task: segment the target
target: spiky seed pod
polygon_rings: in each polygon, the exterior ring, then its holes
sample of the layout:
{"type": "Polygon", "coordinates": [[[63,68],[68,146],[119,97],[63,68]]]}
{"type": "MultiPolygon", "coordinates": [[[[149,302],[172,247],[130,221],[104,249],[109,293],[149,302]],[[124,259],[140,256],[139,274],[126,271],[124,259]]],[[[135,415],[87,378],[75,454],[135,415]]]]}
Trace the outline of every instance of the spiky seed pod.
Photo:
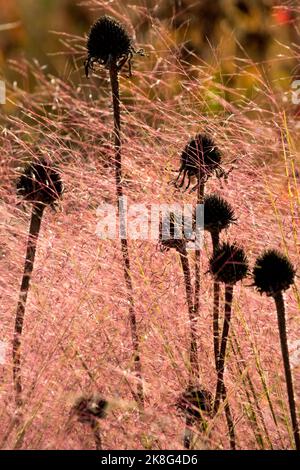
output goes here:
{"type": "Polygon", "coordinates": [[[72,408],[71,413],[77,416],[79,422],[89,424],[96,418],[101,419],[106,417],[106,411],[108,406],[108,402],[97,394],[90,394],[88,395],[83,395],[77,398],[72,408]]]}
{"type": "Polygon", "coordinates": [[[204,229],[211,232],[216,230],[220,232],[220,231],[229,227],[229,225],[236,221],[236,219],[234,215],[234,211],[230,204],[223,198],[217,195],[214,194],[205,196],[204,201],[204,229]]]}
{"type": "Polygon", "coordinates": [[[182,253],[186,244],[186,239],[184,235],[184,226],[182,222],[180,223],[175,213],[171,211],[169,215],[170,216],[164,215],[160,224],[159,233],[159,243],[161,251],[168,251],[171,249],[176,249],[177,251],[182,253]]]}
{"type": "Polygon", "coordinates": [[[212,411],[213,401],[213,397],[211,393],[207,390],[202,388],[198,388],[193,386],[189,386],[180,396],[177,401],[176,404],[177,409],[187,415],[193,420],[198,420],[202,418],[202,414],[205,413],[208,415],[210,415],[212,411]]]}
{"type": "Polygon", "coordinates": [[[222,282],[228,285],[233,285],[244,278],[248,272],[248,263],[247,258],[243,249],[239,247],[235,244],[230,244],[226,242],[217,248],[214,254],[210,260],[210,272],[218,282],[222,282]]]}
{"type": "Polygon", "coordinates": [[[63,184],[59,174],[56,170],[50,167],[44,160],[40,160],[40,161],[29,164],[24,170],[17,182],[17,195],[32,203],[39,203],[45,205],[53,205],[58,198],[62,195],[63,189],[63,184]]]}
{"type": "Polygon", "coordinates": [[[221,157],[221,153],[211,138],[206,135],[199,134],[189,142],[184,149],[181,155],[181,165],[177,179],[178,180],[182,176],[182,180],[179,186],[180,188],[184,185],[186,174],[188,178],[188,184],[186,190],[189,186],[191,177],[196,176],[198,180],[204,180],[211,176],[213,172],[219,169],[222,158],[221,157]]]}
{"type": "Polygon", "coordinates": [[[134,51],[132,44],[132,40],[123,25],[115,19],[106,15],[99,18],[92,26],[89,32],[87,43],[87,48],[88,56],[85,64],[86,74],[88,76],[89,69],[93,69],[93,63],[98,63],[102,65],[108,66],[111,60],[117,63],[121,60],[125,61],[131,56],[134,51]]]}
{"type": "Polygon", "coordinates": [[[261,256],[257,258],[253,271],[254,283],[255,286],[260,293],[265,293],[269,296],[275,296],[278,292],[287,290],[294,282],[295,270],[288,258],[280,252],[274,249],[270,249],[265,251],[261,256]]]}

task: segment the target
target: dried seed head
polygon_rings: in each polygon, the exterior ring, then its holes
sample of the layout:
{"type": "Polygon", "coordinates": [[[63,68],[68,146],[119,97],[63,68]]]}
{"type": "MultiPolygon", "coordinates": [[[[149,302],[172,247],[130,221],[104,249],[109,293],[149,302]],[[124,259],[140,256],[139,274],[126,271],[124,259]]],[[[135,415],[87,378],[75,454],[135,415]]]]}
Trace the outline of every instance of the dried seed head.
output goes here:
{"type": "Polygon", "coordinates": [[[77,416],[78,421],[82,423],[90,423],[96,418],[100,419],[106,417],[106,413],[108,402],[101,397],[97,394],[89,394],[87,395],[83,395],[76,399],[71,411],[71,414],[77,416]]]}
{"type": "Polygon", "coordinates": [[[169,251],[169,249],[175,249],[179,252],[183,252],[186,245],[186,240],[184,234],[184,227],[182,219],[177,215],[173,211],[168,214],[163,214],[162,221],[160,222],[159,237],[159,243],[161,251],[169,251]]]}
{"type": "Polygon", "coordinates": [[[288,289],[294,282],[295,271],[293,266],[287,257],[279,251],[272,249],[274,250],[267,250],[259,257],[257,259],[253,270],[254,284],[257,289],[260,293],[265,293],[269,296],[273,296],[277,293],[288,289]]]}
{"type": "Polygon", "coordinates": [[[17,195],[22,197],[27,201],[34,203],[40,203],[44,205],[53,205],[56,200],[62,195],[63,189],[63,185],[59,173],[48,165],[44,160],[40,160],[40,161],[29,164],[24,170],[17,182],[17,195]]]}
{"type": "Polygon", "coordinates": [[[214,254],[210,260],[210,271],[211,273],[217,281],[222,282],[229,285],[233,285],[244,278],[245,278],[248,272],[248,263],[247,258],[243,249],[239,247],[235,244],[224,243],[217,248],[214,254]]]}
{"type": "Polygon", "coordinates": [[[212,411],[213,403],[213,397],[211,393],[206,389],[189,386],[180,396],[176,403],[176,408],[196,421],[201,420],[203,412],[210,415],[212,411]]]}
{"type": "Polygon", "coordinates": [[[194,176],[199,180],[205,180],[212,175],[214,171],[220,169],[221,157],[221,153],[211,138],[205,135],[199,134],[187,144],[181,155],[181,165],[177,180],[183,175],[183,177],[179,187],[184,185],[186,174],[188,178],[188,187],[190,182],[190,178],[194,176]]]}
{"type": "Polygon", "coordinates": [[[127,59],[134,51],[132,45],[132,40],[122,24],[112,17],[106,15],[99,18],[92,26],[89,33],[87,43],[87,49],[88,55],[86,63],[86,74],[88,77],[88,71],[93,68],[93,63],[97,62],[98,63],[107,66],[113,60],[116,64],[122,59],[127,59]]]}
{"type": "Polygon", "coordinates": [[[219,232],[228,227],[231,223],[235,222],[234,211],[230,204],[223,198],[217,195],[213,194],[205,197],[204,200],[204,229],[211,232],[215,230],[219,232]]]}

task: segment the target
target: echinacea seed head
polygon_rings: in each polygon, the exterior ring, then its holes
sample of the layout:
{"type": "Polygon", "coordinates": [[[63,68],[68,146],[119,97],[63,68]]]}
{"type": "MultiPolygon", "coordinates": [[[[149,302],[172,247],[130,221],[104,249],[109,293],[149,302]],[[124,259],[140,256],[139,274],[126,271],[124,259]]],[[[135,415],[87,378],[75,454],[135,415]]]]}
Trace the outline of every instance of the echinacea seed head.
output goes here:
{"type": "Polygon", "coordinates": [[[277,250],[271,249],[262,253],[262,255],[257,258],[253,271],[254,285],[260,293],[266,293],[267,296],[273,296],[280,292],[288,289],[294,282],[295,270],[292,264],[286,256],[277,250]]]}
{"type": "Polygon", "coordinates": [[[97,394],[86,394],[88,395],[83,395],[77,398],[72,408],[71,413],[76,416],[79,422],[84,423],[91,423],[95,418],[100,419],[105,418],[108,405],[108,402],[99,395],[97,394]]]}
{"type": "Polygon", "coordinates": [[[118,21],[110,16],[104,15],[97,20],[92,26],[89,32],[87,43],[87,47],[88,57],[86,63],[86,74],[88,77],[88,71],[93,68],[93,63],[98,63],[107,66],[111,60],[117,63],[120,59],[127,58],[133,51],[131,38],[122,24],[118,21]]]}
{"type": "Polygon", "coordinates": [[[193,387],[195,386],[189,386],[179,397],[176,403],[176,408],[183,413],[196,421],[197,420],[201,420],[203,412],[210,415],[212,411],[213,403],[213,397],[211,393],[207,390],[203,388],[193,387]]]}
{"type": "Polygon", "coordinates": [[[39,203],[45,205],[53,205],[61,196],[63,192],[63,184],[61,179],[59,173],[42,159],[36,162],[33,162],[27,165],[20,176],[17,181],[17,195],[32,203],[39,203]]]}
{"type": "Polygon", "coordinates": [[[199,177],[199,172],[201,177],[210,176],[214,170],[218,168],[221,162],[221,153],[212,139],[208,135],[197,134],[186,146],[181,156],[181,164],[184,170],[186,170],[189,176],[194,176],[199,177]]]}
{"type": "Polygon", "coordinates": [[[223,198],[217,195],[213,194],[205,196],[204,201],[204,229],[210,232],[216,231],[219,232],[229,227],[236,220],[234,215],[234,211],[230,204],[223,198]]]}
{"type": "Polygon", "coordinates": [[[243,249],[239,247],[235,244],[230,244],[226,242],[218,247],[215,251],[213,255],[210,260],[210,271],[214,278],[219,282],[224,283],[228,285],[233,285],[235,284],[247,276],[248,272],[248,263],[247,258],[243,249]]]}

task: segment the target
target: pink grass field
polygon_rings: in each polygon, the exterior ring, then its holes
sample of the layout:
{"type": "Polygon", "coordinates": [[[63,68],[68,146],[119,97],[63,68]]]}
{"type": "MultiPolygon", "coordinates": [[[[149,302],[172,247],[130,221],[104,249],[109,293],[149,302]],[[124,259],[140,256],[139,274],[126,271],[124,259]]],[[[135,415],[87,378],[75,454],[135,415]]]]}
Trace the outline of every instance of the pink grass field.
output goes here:
{"type": "MultiPolygon", "coordinates": [[[[5,351],[0,362],[0,449],[12,449],[16,446],[15,406],[12,376],[12,343],[14,322],[28,234],[30,207],[16,198],[15,183],[21,167],[27,162],[43,155],[58,168],[65,187],[64,195],[55,211],[50,208],[45,210],[26,310],[22,342],[22,372],[24,392],[24,449],[94,449],[94,441],[90,428],[69,417],[75,399],[82,393],[98,392],[109,401],[108,415],[100,423],[104,449],[181,449],[185,422],[176,409],[175,402],[188,383],[189,321],[179,255],[173,250],[162,254],[155,241],[129,240],[129,244],[145,395],[145,414],[140,417],[133,395],[137,382],[133,369],[131,338],[119,240],[101,240],[96,236],[98,206],[104,202],[115,204],[115,193],[112,107],[107,71],[99,67],[89,80],[84,77],[85,38],[60,33],[65,70],[59,77],[51,75],[45,67],[32,59],[10,62],[9,66],[17,78],[15,83],[7,83],[7,105],[1,106],[0,201],[0,340],[5,351]]],[[[230,172],[227,180],[210,178],[204,191],[219,193],[233,205],[238,221],[221,237],[244,246],[252,270],[256,257],[266,248],[276,248],[286,253],[299,273],[300,231],[300,192],[299,123],[296,107],[272,77],[267,77],[258,64],[249,58],[237,63],[235,77],[237,81],[246,74],[253,79],[252,93],[246,96],[241,86],[214,79],[221,63],[216,49],[212,62],[188,66],[180,61],[177,48],[162,22],[155,21],[145,44],[138,38],[138,45],[144,48],[147,56],[133,59],[133,78],[128,78],[125,69],[120,78],[122,121],[124,191],[130,203],[195,203],[195,193],[178,191],[171,183],[180,165],[180,155],[188,140],[198,132],[209,132],[223,153],[223,168],[230,172]]],[[[236,286],[225,376],[229,401],[234,419],[238,449],[292,449],[293,443],[274,301],[256,293],[250,277],[236,286]]],[[[201,384],[213,393],[216,385],[212,330],[212,279],[207,269],[212,250],[210,237],[205,233],[201,262],[200,318],[197,323],[201,384]]],[[[295,285],[285,293],[289,344],[298,416],[300,411],[300,280],[297,275],[295,285]]],[[[229,438],[222,403],[218,415],[209,420],[206,433],[194,428],[194,449],[229,449],[229,438]]],[[[283,60],[297,60],[300,47],[285,45],[285,57],[272,57],[264,70],[269,70],[283,60]]],[[[131,32],[133,27],[118,2],[109,2],[104,11],[124,20],[131,32]]],[[[136,6],[134,12],[146,15],[146,10],[136,6]]],[[[106,2],[92,1],[89,5],[94,8],[106,2]]],[[[191,266],[195,255],[190,251],[191,266]]]]}

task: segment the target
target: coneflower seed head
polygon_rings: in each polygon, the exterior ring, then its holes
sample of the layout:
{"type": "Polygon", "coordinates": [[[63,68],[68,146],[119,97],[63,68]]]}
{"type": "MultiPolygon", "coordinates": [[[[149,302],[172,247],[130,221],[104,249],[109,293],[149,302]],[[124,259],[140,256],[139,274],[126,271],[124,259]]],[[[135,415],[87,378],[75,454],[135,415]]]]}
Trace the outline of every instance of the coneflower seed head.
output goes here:
{"type": "Polygon", "coordinates": [[[260,293],[265,293],[269,296],[272,296],[281,291],[287,290],[294,282],[295,270],[288,258],[284,254],[274,249],[267,250],[259,257],[257,259],[253,270],[254,284],[257,289],[260,293]]]}
{"type": "Polygon", "coordinates": [[[245,278],[248,272],[248,263],[247,258],[243,249],[239,247],[235,244],[230,244],[226,242],[218,247],[213,255],[210,260],[210,272],[218,282],[221,282],[229,285],[233,285],[245,278]]]}

